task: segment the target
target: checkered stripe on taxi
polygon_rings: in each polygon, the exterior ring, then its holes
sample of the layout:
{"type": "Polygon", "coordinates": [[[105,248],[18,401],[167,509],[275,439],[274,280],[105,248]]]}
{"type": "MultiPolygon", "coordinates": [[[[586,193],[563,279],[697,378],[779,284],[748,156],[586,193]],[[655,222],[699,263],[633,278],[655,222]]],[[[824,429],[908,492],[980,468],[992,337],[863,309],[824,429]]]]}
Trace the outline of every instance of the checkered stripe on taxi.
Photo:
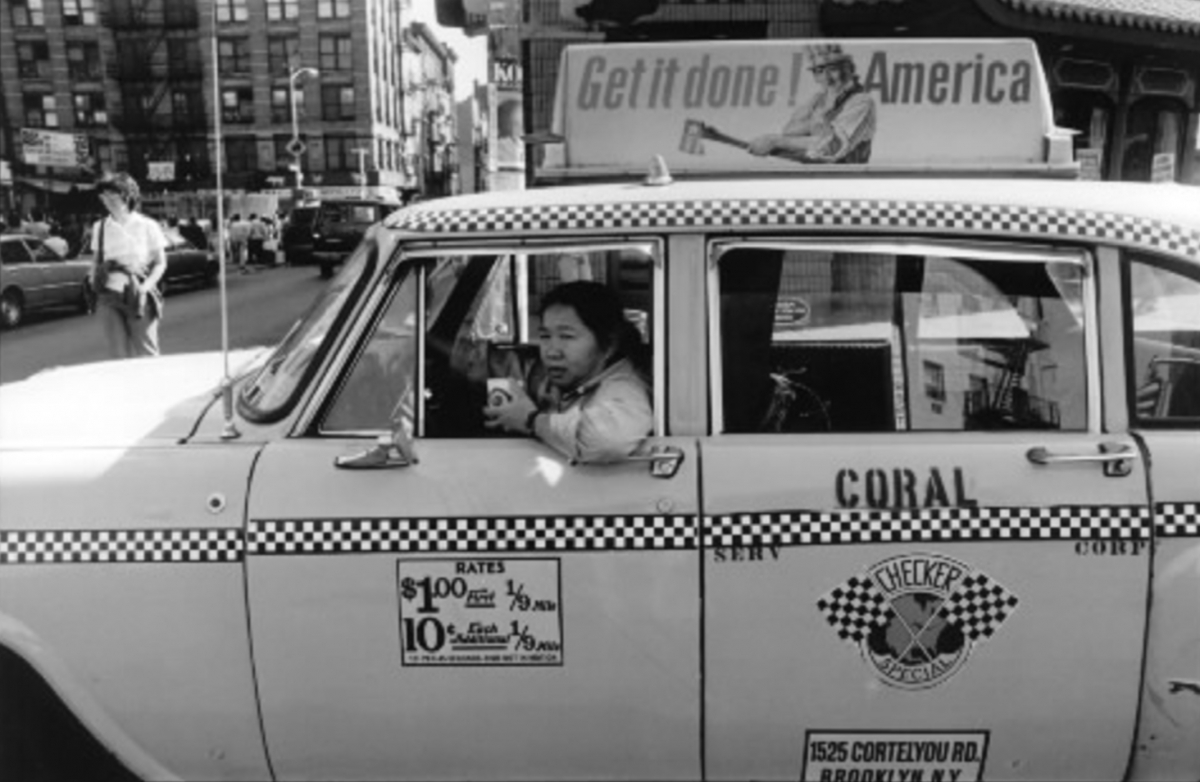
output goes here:
{"type": "Polygon", "coordinates": [[[1156,505],[1156,535],[1162,538],[1185,537],[1200,537],[1200,503],[1164,503],[1156,505]]]}
{"type": "Polygon", "coordinates": [[[244,550],[242,529],[142,529],[120,530],[38,530],[0,532],[0,564],[91,563],[205,563],[242,561],[244,550]]]}
{"type": "Polygon", "coordinates": [[[251,522],[247,542],[247,552],[252,555],[393,552],[619,550],[693,549],[697,547],[697,525],[694,515],[571,516],[468,518],[383,518],[343,520],[256,520],[251,522]]]}
{"type": "Polygon", "coordinates": [[[1149,539],[1151,516],[1147,508],[1139,506],[1088,506],[1084,507],[997,507],[819,512],[799,511],[719,515],[712,517],[704,538],[708,547],[751,545],[822,545],[907,542],[1006,541],[1037,541],[1091,539],[1149,539]]]}
{"type": "Polygon", "coordinates": [[[1193,256],[1200,255],[1200,233],[1159,221],[1100,211],[1000,205],[975,205],[947,202],[915,202],[866,199],[813,199],[715,200],[509,207],[473,210],[408,209],[400,213],[395,226],[406,230],[447,234],[606,229],[644,229],[674,227],[776,226],[780,227],[893,228],[913,230],[966,230],[995,234],[1024,234],[1108,239],[1193,256]]]}

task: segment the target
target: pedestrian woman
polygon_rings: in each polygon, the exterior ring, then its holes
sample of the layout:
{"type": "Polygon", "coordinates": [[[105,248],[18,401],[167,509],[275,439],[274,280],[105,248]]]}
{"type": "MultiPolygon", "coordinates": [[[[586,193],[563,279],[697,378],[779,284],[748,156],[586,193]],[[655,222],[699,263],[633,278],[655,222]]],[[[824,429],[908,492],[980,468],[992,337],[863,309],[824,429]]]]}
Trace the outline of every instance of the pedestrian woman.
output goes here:
{"type": "Polygon", "coordinates": [[[100,319],[111,359],[159,355],[158,330],[162,312],[162,300],[157,286],[166,269],[166,239],[159,223],[139,212],[140,190],[135,180],[127,174],[119,173],[101,179],[97,186],[99,198],[109,214],[95,224],[92,231],[91,248],[95,259],[92,271],[93,290],[97,293],[96,314],[100,319]]]}
{"type": "Polygon", "coordinates": [[[512,401],[488,407],[484,410],[487,427],[532,436],[577,462],[616,462],[630,456],[653,429],[653,412],[648,384],[632,360],[642,341],[635,328],[625,319],[619,300],[611,289],[597,282],[577,281],[556,287],[543,300],[540,313],[539,344],[540,365],[531,373],[532,398],[521,388],[513,389],[512,401]]]}

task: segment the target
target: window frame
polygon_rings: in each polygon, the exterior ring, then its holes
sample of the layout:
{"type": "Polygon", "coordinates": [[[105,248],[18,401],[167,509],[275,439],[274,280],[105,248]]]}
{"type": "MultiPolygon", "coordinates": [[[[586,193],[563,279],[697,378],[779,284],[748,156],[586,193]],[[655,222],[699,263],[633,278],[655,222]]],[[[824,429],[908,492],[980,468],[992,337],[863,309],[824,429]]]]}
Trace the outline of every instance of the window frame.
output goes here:
{"type": "Polygon", "coordinates": [[[1120,284],[1121,318],[1125,371],[1124,383],[1127,421],[1129,430],[1178,430],[1191,431],[1200,430],[1200,417],[1171,419],[1141,418],[1137,412],[1137,367],[1135,363],[1134,340],[1134,314],[1132,310],[1132,267],[1136,263],[1173,274],[1200,284],[1200,273],[1194,265],[1182,260],[1145,251],[1122,249],[1120,259],[1120,284]]]}
{"type": "MultiPolygon", "coordinates": [[[[709,378],[708,389],[710,415],[709,436],[794,437],[813,436],[805,433],[726,433],[724,425],[724,374],[720,309],[720,259],[728,251],[747,248],[817,252],[841,252],[916,255],[984,261],[1020,261],[1043,264],[1053,262],[1077,264],[1083,271],[1081,298],[1083,307],[1086,416],[1084,429],[1072,433],[1099,434],[1102,430],[1102,417],[1099,327],[1097,313],[1096,259],[1093,249],[1083,246],[994,242],[968,239],[942,239],[868,238],[848,236],[811,237],[711,236],[706,239],[707,272],[706,279],[709,378]]],[[[892,437],[941,435],[958,436],[993,433],[986,430],[943,431],[913,429],[909,419],[907,428],[900,431],[862,432],[821,432],[820,436],[859,437],[888,436],[892,437]]],[[[907,407],[917,380],[906,378],[905,401],[907,407]]],[[[1034,430],[1017,429],[1008,431],[1021,433],[1034,430]]]]}
{"type": "MultiPolygon", "coordinates": [[[[521,240],[517,239],[461,244],[418,242],[400,246],[385,266],[383,277],[389,282],[378,286],[364,302],[364,311],[371,313],[370,317],[360,319],[343,343],[351,347],[340,353],[318,385],[314,399],[318,401],[299,420],[295,431],[323,438],[375,437],[386,430],[327,431],[324,423],[370,342],[379,323],[400,287],[414,272],[417,276],[417,333],[416,378],[417,400],[415,440],[424,439],[426,418],[424,400],[427,329],[425,297],[429,262],[444,256],[489,256],[554,253],[593,252],[646,248],[652,267],[652,319],[651,323],[653,431],[651,437],[666,437],[667,405],[667,367],[666,258],[667,236],[656,235],[621,238],[521,240]]],[[[518,307],[528,310],[528,291],[517,290],[518,307]]],[[[530,338],[519,329],[514,338],[520,340],[530,338]]]]}

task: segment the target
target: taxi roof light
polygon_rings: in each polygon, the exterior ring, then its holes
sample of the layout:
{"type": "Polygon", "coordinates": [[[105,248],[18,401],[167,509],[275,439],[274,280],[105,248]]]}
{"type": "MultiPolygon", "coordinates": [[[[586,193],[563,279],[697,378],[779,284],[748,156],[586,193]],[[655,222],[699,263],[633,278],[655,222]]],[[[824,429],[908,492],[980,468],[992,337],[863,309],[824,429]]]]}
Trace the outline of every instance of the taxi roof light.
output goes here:
{"type": "Polygon", "coordinates": [[[643,182],[646,186],[663,186],[671,184],[673,180],[663,155],[655,155],[650,163],[648,173],[643,182]]]}

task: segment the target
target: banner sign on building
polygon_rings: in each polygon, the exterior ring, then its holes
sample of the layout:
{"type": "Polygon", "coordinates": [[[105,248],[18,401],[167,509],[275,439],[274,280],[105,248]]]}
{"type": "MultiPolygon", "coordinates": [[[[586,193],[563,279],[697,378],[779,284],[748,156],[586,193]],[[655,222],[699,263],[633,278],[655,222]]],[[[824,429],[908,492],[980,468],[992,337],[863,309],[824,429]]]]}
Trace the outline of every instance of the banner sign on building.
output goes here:
{"type": "Polygon", "coordinates": [[[159,181],[166,182],[175,180],[175,165],[174,161],[148,161],[147,179],[150,181],[159,181]]]}
{"type": "Polygon", "coordinates": [[[29,165],[75,168],[87,165],[90,161],[89,144],[87,135],[45,130],[37,128],[21,128],[20,137],[23,162],[29,165]]]}
{"type": "Polygon", "coordinates": [[[560,67],[555,132],[565,138],[562,163],[571,170],[644,168],[655,155],[662,155],[672,171],[712,172],[796,170],[814,165],[994,169],[1047,165],[1048,138],[1056,137],[1045,76],[1032,40],[770,41],[749,42],[719,41],[568,46],[560,67]]]}

